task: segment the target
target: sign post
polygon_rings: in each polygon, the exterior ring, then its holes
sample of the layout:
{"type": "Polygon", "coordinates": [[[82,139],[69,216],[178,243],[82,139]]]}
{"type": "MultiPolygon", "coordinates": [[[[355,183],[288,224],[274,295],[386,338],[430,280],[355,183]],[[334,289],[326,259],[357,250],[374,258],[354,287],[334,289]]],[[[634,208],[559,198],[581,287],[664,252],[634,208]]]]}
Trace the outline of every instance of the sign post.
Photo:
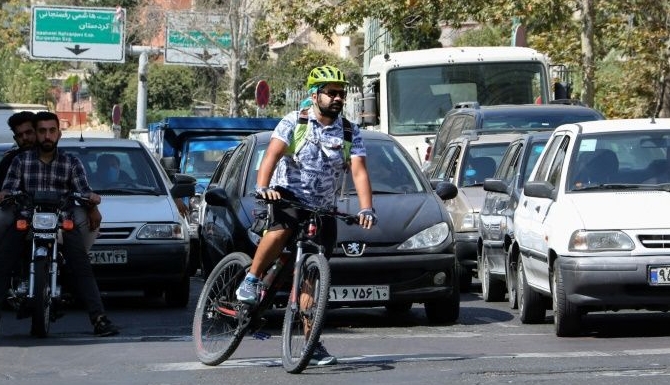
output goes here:
{"type": "Polygon", "coordinates": [[[34,59],[80,61],[125,62],[125,35],[124,18],[118,15],[126,11],[111,8],[58,7],[38,6],[32,6],[32,13],[30,56],[34,59]]]}

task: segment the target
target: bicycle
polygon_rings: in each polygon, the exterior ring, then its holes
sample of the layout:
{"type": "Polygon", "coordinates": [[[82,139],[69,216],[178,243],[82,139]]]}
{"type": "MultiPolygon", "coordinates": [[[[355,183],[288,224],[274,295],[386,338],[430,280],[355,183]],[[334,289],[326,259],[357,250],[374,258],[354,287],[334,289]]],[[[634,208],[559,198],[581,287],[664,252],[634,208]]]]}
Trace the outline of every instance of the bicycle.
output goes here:
{"type": "MultiPolygon", "coordinates": [[[[258,305],[248,305],[237,300],[235,291],[244,278],[251,264],[251,258],[243,252],[231,252],[218,263],[205,283],[198,300],[193,321],[193,337],[198,358],[204,364],[214,366],[221,364],[231,356],[247,333],[257,334],[265,323],[263,313],[279,302],[275,296],[282,290],[287,279],[292,276],[282,329],[282,365],[288,373],[300,373],[307,367],[322,331],[330,284],[330,268],[324,254],[324,246],[317,242],[320,229],[320,216],[332,216],[349,224],[358,223],[358,217],[338,212],[312,208],[296,201],[288,200],[271,201],[260,199],[263,203],[286,205],[308,211],[309,215],[301,223],[287,244],[295,244],[295,250],[290,254],[282,253],[261,277],[264,287],[258,305]],[[317,254],[304,253],[304,248],[307,244],[317,248],[317,254]],[[309,295],[314,300],[305,306],[309,295]]],[[[260,338],[270,337],[261,333],[260,338]]]]}

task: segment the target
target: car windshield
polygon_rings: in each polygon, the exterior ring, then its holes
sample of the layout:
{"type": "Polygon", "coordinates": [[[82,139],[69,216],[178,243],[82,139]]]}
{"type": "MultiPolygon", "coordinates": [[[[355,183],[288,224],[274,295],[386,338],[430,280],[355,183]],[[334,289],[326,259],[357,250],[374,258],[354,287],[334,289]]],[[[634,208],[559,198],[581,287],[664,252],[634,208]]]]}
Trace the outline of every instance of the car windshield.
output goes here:
{"type": "Polygon", "coordinates": [[[62,147],[65,151],[78,157],[82,162],[86,171],[88,180],[92,190],[101,195],[165,195],[166,191],[163,184],[159,183],[160,175],[148,152],[141,148],[111,147],[62,147]]]}
{"type": "Polygon", "coordinates": [[[465,156],[461,171],[458,185],[462,187],[481,186],[486,178],[492,178],[510,142],[503,142],[501,143],[495,143],[470,146],[465,156]]]}
{"type": "MultiPolygon", "coordinates": [[[[424,186],[421,182],[421,177],[412,166],[412,160],[408,158],[401,148],[392,141],[378,140],[366,140],[366,162],[372,189],[374,194],[397,194],[420,193],[426,192],[424,186]]],[[[257,146],[252,158],[249,172],[246,182],[246,192],[253,192],[256,180],[256,176],[263,156],[267,148],[267,144],[257,146]]],[[[355,191],[351,173],[347,173],[344,191],[348,193],[355,191]]]]}
{"type": "Polygon", "coordinates": [[[626,132],[585,134],[579,137],[572,155],[568,172],[568,191],[581,191],[618,188],[625,189],[630,188],[667,189],[670,178],[670,131],[630,131],[626,132]]]}

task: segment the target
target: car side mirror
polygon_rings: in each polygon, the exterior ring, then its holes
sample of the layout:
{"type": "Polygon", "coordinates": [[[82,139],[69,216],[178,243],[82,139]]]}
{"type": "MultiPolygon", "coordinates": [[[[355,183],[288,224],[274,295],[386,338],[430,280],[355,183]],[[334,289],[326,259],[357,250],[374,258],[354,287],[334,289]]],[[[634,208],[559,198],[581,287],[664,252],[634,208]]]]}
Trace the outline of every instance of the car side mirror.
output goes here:
{"type": "Polygon", "coordinates": [[[436,194],[443,200],[448,200],[452,199],[456,197],[458,193],[458,188],[452,183],[443,181],[438,183],[435,189],[436,194]]]}
{"type": "Polygon", "coordinates": [[[489,178],[485,178],[483,185],[483,189],[486,191],[495,192],[500,193],[507,194],[508,184],[500,179],[489,178]]]}
{"type": "Polygon", "coordinates": [[[524,186],[524,195],[531,197],[543,198],[547,198],[552,199],[554,191],[554,186],[545,180],[541,182],[527,182],[524,186]]]}
{"type": "Polygon", "coordinates": [[[205,192],[205,200],[208,205],[217,206],[226,206],[228,203],[228,199],[224,189],[219,187],[220,188],[213,188],[205,192]]]}
{"type": "Polygon", "coordinates": [[[180,198],[194,196],[195,194],[195,187],[197,180],[193,177],[189,175],[177,173],[172,176],[173,185],[171,189],[170,188],[170,193],[173,198],[180,198]]]}

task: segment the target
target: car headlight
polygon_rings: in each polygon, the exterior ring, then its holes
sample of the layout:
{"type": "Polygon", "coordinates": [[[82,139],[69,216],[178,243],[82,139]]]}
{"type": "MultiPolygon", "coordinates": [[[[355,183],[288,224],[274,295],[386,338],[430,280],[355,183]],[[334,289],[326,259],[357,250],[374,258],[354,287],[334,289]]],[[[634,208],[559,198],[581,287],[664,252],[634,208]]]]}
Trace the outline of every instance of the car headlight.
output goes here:
{"type": "Polygon", "coordinates": [[[46,230],[53,229],[57,226],[58,222],[58,215],[54,213],[35,213],[32,219],[33,229],[46,230]]]}
{"type": "Polygon", "coordinates": [[[201,195],[195,195],[197,196],[190,197],[189,200],[189,223],[198,223],[199,221],[199,210],[201,203],[201,195]]]}
{"type": "Polygon", "coordinates": [[[577,230],[571,235],[568,247],[570,251],[606,251],[610,250],[619,251],[627,251],[635,249],[634,243],[628,235],[621,231],[595,231],[577,230]]]}
{"type": "Polygon", "coordinates": [[[184,239],[185,236],[181,224],[147,224],[142,226],[138,232],[137,237],[139,239],[184,239]]]}
{"type": "Polygon", "coordinates": [[[416,234],[401,244],[398,248],[398,250],[408,250],[426,248],[438,245],[445,241],[449,235],[450,230],[448,224],[444,222],[441,222],[416,234]]]}
{"type": "Polygon", "coordinates": [[[478,229],[478,225],[479,215],[478,213],[468,213],[463,216],[463,219],[461,225],[461,231],[474,231],[478,229]]]}

